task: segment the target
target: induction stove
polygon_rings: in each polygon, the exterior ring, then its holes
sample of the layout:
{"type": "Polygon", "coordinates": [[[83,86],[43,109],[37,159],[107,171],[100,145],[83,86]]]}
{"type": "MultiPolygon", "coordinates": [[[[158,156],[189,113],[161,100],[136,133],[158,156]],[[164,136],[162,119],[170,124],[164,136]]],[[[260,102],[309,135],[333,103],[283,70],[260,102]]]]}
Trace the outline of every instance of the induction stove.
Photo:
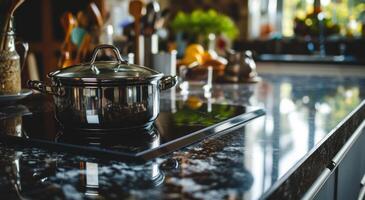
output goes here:
{"type": "Polygon", "coordinates": [[[205,139],[205,138],[219,134],[224,134],[240,127],[252,120],[265,114],[264,110],[259,108],[234,105],[215,104],[207,103],[201,103],[194,105],[185,101],[175,101],[161,100],[161,110],[159,115],[151,129],[146,130],[114,131],[103,131],[93,132],[86,130],[75,130],[62,128],[55,119],[53,111],[37,112],[33,113],[27,112],[20,112],[20,115],[5,115],[0,118],[0,142],[12,145],[21,145],[31,147],[39,147],[48,149],[54,151],[70,151],[77,154],[97,156],[101,158],[130,161],[146,161],[164,155],[205,139]]]}

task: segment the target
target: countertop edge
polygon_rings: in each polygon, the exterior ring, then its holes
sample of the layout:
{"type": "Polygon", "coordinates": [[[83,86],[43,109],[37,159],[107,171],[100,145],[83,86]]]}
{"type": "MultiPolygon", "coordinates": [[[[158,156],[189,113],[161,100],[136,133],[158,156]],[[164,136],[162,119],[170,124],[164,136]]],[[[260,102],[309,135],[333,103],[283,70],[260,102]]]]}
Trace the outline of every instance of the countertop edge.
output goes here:
{"type": "Polygon", "coordinates": [[[361,124],[365,117],[365,99],[360,104],[341,121],[337,126],[332,129],[328,135],[324,138],[310,151],[301,159],[262,195],[261,199],[300,199],[303,194],[307,191],[321,173],[327,166],[333,158],[350,137],[359,125],[361,124]],[[317,161],[320,157],[324,160],[317,161]],[[307,167],[311,167],[310,171],[307,167]],[[344,138],[337,138],[341,136],[344,138]],[[321,154],[325,152],[325,155],[321,154]]]}

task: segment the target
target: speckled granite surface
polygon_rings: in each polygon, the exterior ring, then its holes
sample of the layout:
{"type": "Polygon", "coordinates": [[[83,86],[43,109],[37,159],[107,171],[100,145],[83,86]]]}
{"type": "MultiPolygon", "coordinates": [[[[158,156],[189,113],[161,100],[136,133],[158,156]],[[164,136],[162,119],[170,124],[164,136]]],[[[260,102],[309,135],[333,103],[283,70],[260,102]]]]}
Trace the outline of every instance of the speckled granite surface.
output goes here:
{"type": "MultiPolygon", "coordinates": [[[[266,109],[266,116],[258,118],[239,129],[228,134],[207,139],[202,142],[141,165],[112,161],[103,161],[95,158],[79,156],[74,154],[50,152],[44,149],[28,148],[0,145],[0,191],[2,198],[7,199],[23,197],[34,199],[124,199],[246,199],[259,199],[276,184],[310,151],[344,118],[360,104],[365,95],[365,78],[299,76],[295,75],[278,75],[262,74],[263,81],[253,85],[215,85],[210,99],[204,99],[203,90],[198,86],[190,86],[190,96],[200,96],[204,101],[260,106],[266,109]]],[[[41,106],[28,106],[31,110],[44,109],[51,109],[51,103],[41,106]]],[[[185,99],[189,97],[178,93],[172,95],[179,99],[185,99]]],[[[171,93],[163,93],[162,98],[170,98],[171,93]]]]}

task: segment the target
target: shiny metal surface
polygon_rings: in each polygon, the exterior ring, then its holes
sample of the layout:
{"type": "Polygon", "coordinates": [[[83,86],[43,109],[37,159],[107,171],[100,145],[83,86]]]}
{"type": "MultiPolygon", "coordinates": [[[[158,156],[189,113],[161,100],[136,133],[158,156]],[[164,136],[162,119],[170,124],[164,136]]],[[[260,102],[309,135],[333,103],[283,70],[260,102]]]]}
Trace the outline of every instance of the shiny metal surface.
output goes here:
{"type": "Polygon", "coordinates": [[[159,111],[159,90],[157,86],[157,81],[144,85],[138,85],[107,87],[79,87],[67,86],[63,87],[65,94],[62,96],[54,95],[54,102],[56,106],[56,117],[64,127],[71,127],[74,129],[110,129],[131,128],[145,126],[149,126],[158,115],[159,111]]]}
{"type": "Polygon", "coordinates": [[[103,44],[98,46],[94,49],[90,63],[90,65],[94,65],[97,57],[98,52],[102,49],[106,49],[108,48],[112,49],[116,57],[118,62],[120,63],[124,63],[127,64],[128,62],[123,59],[122,59],[121,55],[119,51],[115,46],[111,45],[103,44]]]}
{"type": "Polygon", "coordinates": [[[160,99],[160,90],[167,90],[175,85],[177,78],[172,76],[164,76],[160,81],[154,80],[147,84],[127,85],[122,84],[114,86],[77,86],[60,85],[56,78],[53,82],[52,86],[46,86],[42,81],[28,81],[28,86],[43,93],[53,95],[56,108],[56,117],[65,128],[82,129],[113,129],[147,127],[151,125],[158,115],[160,108],[159,109],[160,99]]]}
{"type": "Polygon", "coordinates": [[[164,74],[147,67],[131,64],[130,64],[122,59],[118,49],[114,46],[110,45],[100,45],[95,48],[90,62],[61,69],[54,72],[48,74],[49,77],[58,79],[62,84],[82,84],[80,85],[91,84],[98,85],[108,83],[117,83],[124,82],[130,84],[139,83],[146,83],[150,81],[160,79],[164,76],[162,75],[164,74]],[[114,53],[117,61],[96,61],[97,55],[102,49],[111,49],[114,53]]]}
{"type": "Polygon", "coordinates": [[[125,64],[121,57],[117,48],[111,45],[100,45],[95,50],[90,64],[79,65],[49,73],[53,85],[49,86],[40,81],[28,81],[28,87],[39,91],[43,93],[53,95],[56,108],[56,117],[61,124],[66,128],[95,130],[106,129],[117,129],[149,127],[158,116],[160,103],[159,95],[161,90],[166,90],[176,85],[177,81],[177,76],[163,76],[163,74],[142,66],[125,64]],[[100,50],[105,48],[111,48],[114,52],[117,58],[117,62],[95,61],[97,55],[100,50]]]}

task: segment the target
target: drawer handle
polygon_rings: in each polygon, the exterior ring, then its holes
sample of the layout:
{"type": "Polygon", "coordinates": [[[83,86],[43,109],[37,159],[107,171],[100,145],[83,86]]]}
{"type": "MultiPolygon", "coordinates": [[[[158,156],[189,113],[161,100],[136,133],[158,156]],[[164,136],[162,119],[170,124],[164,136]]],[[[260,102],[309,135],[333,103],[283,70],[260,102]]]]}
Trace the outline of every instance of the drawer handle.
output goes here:
{"type": "Polygon", "coordinates": [[[360,185],[361,189],[360,187],[359,197],[358,195],[358,200],[362,200],[365,199],[365,173],[361,180],[360,185]]]}

